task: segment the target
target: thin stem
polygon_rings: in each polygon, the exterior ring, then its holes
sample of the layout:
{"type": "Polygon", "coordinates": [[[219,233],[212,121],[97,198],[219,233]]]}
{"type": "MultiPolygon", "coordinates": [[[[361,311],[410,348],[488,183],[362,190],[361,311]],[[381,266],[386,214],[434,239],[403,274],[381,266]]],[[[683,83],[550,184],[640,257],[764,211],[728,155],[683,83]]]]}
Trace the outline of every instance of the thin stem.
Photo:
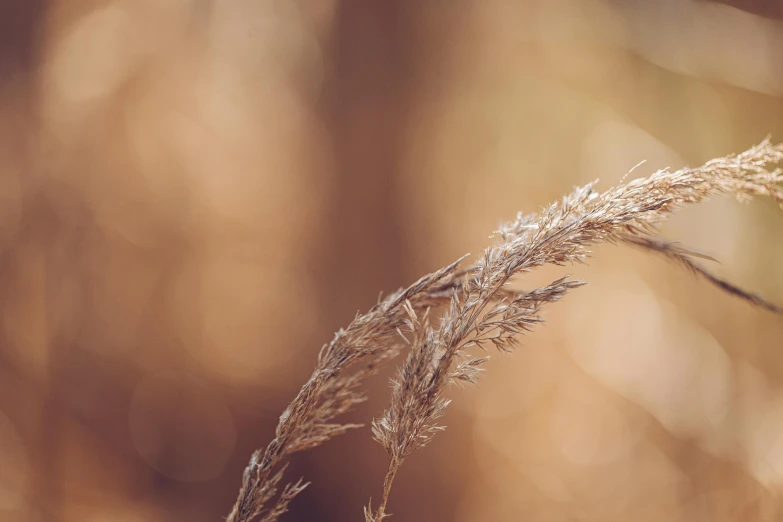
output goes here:
{"type": "Polygon", "coordinates": [[[391,489],[396,473],[402,462],[395,457],[391,458],[387,473],[384,480],[383,494],[381,502],[375,516],[375,522],[381,522],[386,515],[385,510],[390,494],[391,489]]]}

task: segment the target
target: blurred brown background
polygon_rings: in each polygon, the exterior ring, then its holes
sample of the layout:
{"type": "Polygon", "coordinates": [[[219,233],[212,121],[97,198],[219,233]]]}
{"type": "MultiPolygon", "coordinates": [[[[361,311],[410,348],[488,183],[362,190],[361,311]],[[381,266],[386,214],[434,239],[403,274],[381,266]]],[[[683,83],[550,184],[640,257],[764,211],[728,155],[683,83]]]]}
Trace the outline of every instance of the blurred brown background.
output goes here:
{"type": "MultiPolygon", "coordinates": [[[[308,376],[321,345],[378,297],[467,252],[480,253],[497,223],[550,202],[574,186],[599,177],[605,189],[643,159],[633,176],[743,150],[769,134],[783,141],[783,10],[779,1],[591,0],[372,1],[354,0],[1,0],[0,13],[0,521],[217,521],[227,514],[251,451],[269,441],[279,413],[308,376]]],[[[399,521],[671,521],[782,520],[783,514],[783,320],[736,301],[663,262],[626,249],[600,247],[591,266],[542,271],[521,279],[527,286],[568,271],[591,283],[548,310],[547,321],[513,357],[494,357],[478,389],[455,390],[444,433],[404,464],[389,507],[399,521]]],[[[678,215],[663,232],[722,260],[717,273],[783,304],[783,214],[768,200],[743,205],[722,198],[678,215]]],[[[284,520],[361,520],[361,505],[379,496],[387,457],[364,428],[297,457],[288,475],[313,481],[284,520]]],[[[350,420],[368,422],[386,403],[390,369],[372,382],[372,398],[350,420]]]]}

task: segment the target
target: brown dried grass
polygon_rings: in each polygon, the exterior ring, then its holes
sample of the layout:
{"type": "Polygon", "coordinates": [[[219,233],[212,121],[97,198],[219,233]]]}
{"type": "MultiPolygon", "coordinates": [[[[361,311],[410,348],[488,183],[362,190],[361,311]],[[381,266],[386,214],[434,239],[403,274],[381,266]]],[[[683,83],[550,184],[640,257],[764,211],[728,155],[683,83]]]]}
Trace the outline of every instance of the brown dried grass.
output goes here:
{"type": "Polygon", "coordinates": [[[771,197],[783,207],[783,175],[780,170],[768,170],[766,166],[783,162],[783,145],[772,145],[768,139],[745,152],[709,161],[701,167],[671,171],[665,169],[598,194],[589,183],[538,213],[520,216],[497,231],[497,240],[472,267],[459,270],[464,257],[382,300],[369,311],[359,316],[321,349],[313,373],[280,417],[274,438],[264,450],[256,450],[244,472],[240,492],[228,518],[228,522],[275,521],[286,511],[289,504],[307,485],[300,480],[286,485],[278,496],[277,492],[290,455],[316,446],[359,425],[333,421],[365,398],[362,388],[365,379],[408,344],[408,354],[393,383],[390,407],[372,423],[373,437],[389,452],[390,460],[379,508],[364,507],[366,522],[378,522],[384,518],[394,478],[400,466],[413,451],[426,445],[442,427],[437,423],[449,402],[444,395],[451,384],[476,382],[483,363],[489,358],[470,356],[470,348],[492,345],[505,353],[514,349],[518,336],[542,322],[540,312],[545,305],[556,301],[584,283],[563,277],[533,291],[515,291],[507,286],[514,276],[544,265],[586,262],[591,245],[604,242],[628,244],[666,257],[729,293],[768,310],[783,314],[783,309],[710,273],[695,260],[707,257],[656,237],[658,225],[682,205],[698,203],[713,195],[728,194],[743,202],[760,195],[771,197]]]}

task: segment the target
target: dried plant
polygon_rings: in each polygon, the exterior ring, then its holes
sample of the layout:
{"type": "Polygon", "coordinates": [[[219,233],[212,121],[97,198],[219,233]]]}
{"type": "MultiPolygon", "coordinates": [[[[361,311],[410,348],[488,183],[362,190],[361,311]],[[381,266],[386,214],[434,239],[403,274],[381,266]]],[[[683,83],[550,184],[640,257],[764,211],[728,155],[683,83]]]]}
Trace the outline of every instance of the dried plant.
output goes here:
{"type": "Polygon", "coordinates": [[[280,417],[274,438],[263,451],[256,450],[244,472],[239,496],[227,520],[231,522],[243,522],[257,519],[267,522],[275,521],[293,497],[308,484],[289,485],[272,507],[267,505],[274,496],[289,456],[293,453],[312,448],[359,425],[329,422],[366,399],[360,388],[365,379],[374,373],[380,364],[399,352],[398,332],[404,325],[411,306],[425,307],[433,305],[450,293],[457,280],[465,274],[456,273],[460,260],[419,280],[408,288],[389,295],[364,315],[358,315],[348,327],[337,332],[333,340],[322,348],[312,375],[280,417]]]}
{"type": "Polygon", "coordinates": [[[513,276],[547,264],[562,265],[586,260],[594,243],[626,243],[662,255],[726,291],[749,302],[780,313],[782,309],[713,275],[694,260],[707,257],[655,237],[656,226],[681,205],[701,202],[712,194],[730,194],[743,201],[757,195],[771,196],[783,207],[783,176],[779,170],[768,171],[766,165],[783,161],[783,145],[771,145],[768,139],[744,153],[710,161],[701,167],[671,171],[663,170],[598,194],[589,183],[537,214],[523,215],[498,229],[498,243],[488,248],[480,260],[468,269],[459,271],[461,259],[381,301],[366,314],[360,315],[321,350],[314,373],[282,415],[275,436],[264,452],[256,451],[244,473],[241,490],[228,521],[276,520],[306,484],[288,484],[271,505],[290,453],[311,448],[356,426],[330,422],[365,398],[359,387],[380,365],[400,352],[402,339],[411,347],[393,385],[391,405],[372,425],[373,436],[391,456],[378,509],[364,508],[367,522],[377,522],[388,516],[386,508],[394,478],[405,458],[430,441],[441,428],[437,421],[449,403],[444,394],[450,383],[475,383],[486,357],[472,357],[467,350],[493,345],[502,351],[512,350],[519,336],[541,322],[540,311],[544,305],[558,300],[583,283],[563,278],[527,293],[507,287],[513,276]],[[433,326],[429,309],[446,303],[437,326],[433,326]]]}

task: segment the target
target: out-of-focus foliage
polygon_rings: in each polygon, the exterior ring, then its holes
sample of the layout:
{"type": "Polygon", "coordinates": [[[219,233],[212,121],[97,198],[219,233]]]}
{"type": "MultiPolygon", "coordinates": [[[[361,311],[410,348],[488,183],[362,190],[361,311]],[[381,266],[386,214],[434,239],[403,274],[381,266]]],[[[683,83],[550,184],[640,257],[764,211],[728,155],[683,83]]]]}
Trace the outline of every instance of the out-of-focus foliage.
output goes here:
{"type": "MultiPolygon", "coordinates": [[[[110,521],[219,520],[228,513],[249,454],[270,439],[279,414],[308,375],[321,345],[375,299],[468,251],[479,252],[498,222],[549,203],[577,185],[600,177],[602,188],[617,182],[642,159],[634,175],[669,165],[675,168],[747,148],[769,134],[783,139],[783,14],[768,2],[545,0],[422,1],[144,0],[17,0],[0,7],[0,521],[110,521]]],[[[440,440],[410,458],[396,480],[393,513],[402,520],[730,520],[773,521],[783,515],[783,321],[715,290],[659,260],[620,248],[600,247],[591,266],[573,269],[589,285],[549,309],[547,326],[535,332],[512,357],[491,361],[478,388],[455,391],[440,440]]],[[[746,206],[722,198],[679,215],[664,232],[721,260],[718,273],[783,304],[783,217],[768,201],[746,206]]],[[[289,475],[305,474],[314,484],[296,499],[286,520],[358,520],[367,497],[379,494],[387,457],[364,428],[295,459],[289,475]]],[[[386,373],[372,383],[371,400],[348,419],[364,423],[381,414],[389,394],[386,373]]],[[[554,273],[544,270],[520,281],[526,287],[549,281],[554,273]]]]}

